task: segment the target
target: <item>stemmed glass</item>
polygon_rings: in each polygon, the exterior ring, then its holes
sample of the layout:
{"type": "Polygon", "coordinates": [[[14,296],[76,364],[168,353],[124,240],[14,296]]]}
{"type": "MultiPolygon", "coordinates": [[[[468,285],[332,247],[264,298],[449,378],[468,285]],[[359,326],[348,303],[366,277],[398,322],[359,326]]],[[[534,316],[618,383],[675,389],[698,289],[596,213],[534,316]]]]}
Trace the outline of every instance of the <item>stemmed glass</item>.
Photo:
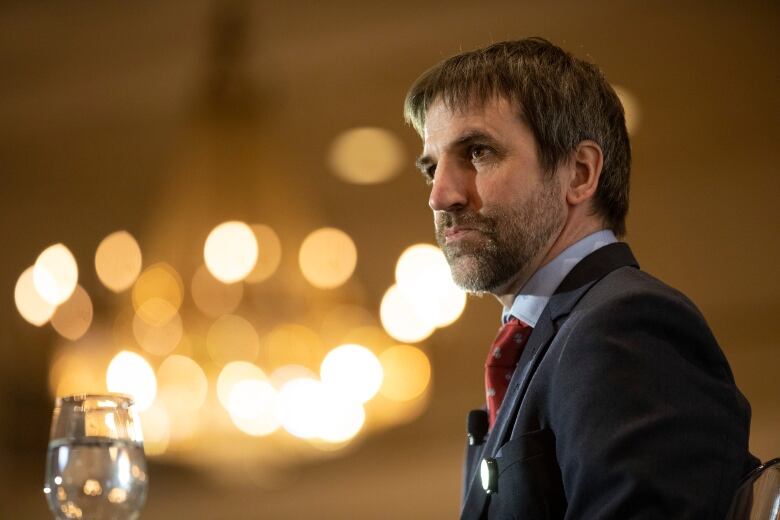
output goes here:
{"type": "Polygon", "coordinates": [[[138,518],[146,499],[148,480],[140,422],[131,397],[115,395],[77,395],[57,398],[53,415],[47,461],[44,491],[51,511],[56,519],[107,520],[133,520],[138,518]]]}

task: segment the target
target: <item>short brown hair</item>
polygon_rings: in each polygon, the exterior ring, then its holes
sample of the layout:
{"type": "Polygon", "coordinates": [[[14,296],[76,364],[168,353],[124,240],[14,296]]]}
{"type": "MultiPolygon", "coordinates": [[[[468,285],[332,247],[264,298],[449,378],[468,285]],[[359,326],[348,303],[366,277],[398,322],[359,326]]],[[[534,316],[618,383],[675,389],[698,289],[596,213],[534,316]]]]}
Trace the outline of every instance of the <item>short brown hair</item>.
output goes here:
{"type": "Polygon", "coordinates": [[[482,104],[494,97],[503,97],[520,108],[519,116],[530,128],[536,140],[542,166],[550,175],[584,139],[593,140],[601,146],[604,156],[602,172],[593,203],[594,210],[617,236],[625,235],[625,220],[628,209],[629,182],[631,155],[623,108],[615,92],[595,65],[576,58],[545,39],[535,37],[521,40],[497,43],[484,48],[456,55],[437,64],[417,79],[408,92],[404,106],[405,119],[422,135],[427,111],[432,103],[440,97],[449,109],[463,109],[475,103],[482,104]]]}

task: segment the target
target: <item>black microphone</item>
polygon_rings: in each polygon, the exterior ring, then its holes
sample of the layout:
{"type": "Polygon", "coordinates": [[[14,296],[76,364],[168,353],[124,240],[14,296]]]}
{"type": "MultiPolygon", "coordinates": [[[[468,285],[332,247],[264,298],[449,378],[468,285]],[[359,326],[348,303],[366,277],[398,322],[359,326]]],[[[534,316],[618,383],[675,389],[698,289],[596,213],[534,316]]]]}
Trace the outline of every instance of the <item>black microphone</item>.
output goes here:
{"type": "Polygon", "coordinates": [[[467,420],[467,429],[469,445],[477,445],[482,444],[488,431],[488,415],[486,411],[481,409],[476,409],[469,412],[467,420]]]}

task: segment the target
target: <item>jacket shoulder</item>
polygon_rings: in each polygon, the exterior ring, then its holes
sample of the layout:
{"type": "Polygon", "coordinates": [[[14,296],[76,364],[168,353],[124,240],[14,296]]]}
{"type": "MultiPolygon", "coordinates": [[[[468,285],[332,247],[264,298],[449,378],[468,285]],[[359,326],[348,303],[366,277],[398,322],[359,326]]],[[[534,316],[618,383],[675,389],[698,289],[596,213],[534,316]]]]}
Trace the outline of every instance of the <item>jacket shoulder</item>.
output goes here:
{"type": "Polygon", "coordinates": [[[570,512],[579,517],[626,518],[631,511],[656,511],[660,517],[673,514],[681,503],[693,516],[712,517],[722,516],[746,462],[750,407],[736,388],[728,363],[699,310],[686,296],[648,274],[631,267],[621,267],[596,282],[558,323],[558,331],[537,371],[531,395],[537,397],[543,425],[555,432],[557,456],[563,478],[570,512]],[[658,492],[646,496],[641,490],[653,488],[658,492]]]}

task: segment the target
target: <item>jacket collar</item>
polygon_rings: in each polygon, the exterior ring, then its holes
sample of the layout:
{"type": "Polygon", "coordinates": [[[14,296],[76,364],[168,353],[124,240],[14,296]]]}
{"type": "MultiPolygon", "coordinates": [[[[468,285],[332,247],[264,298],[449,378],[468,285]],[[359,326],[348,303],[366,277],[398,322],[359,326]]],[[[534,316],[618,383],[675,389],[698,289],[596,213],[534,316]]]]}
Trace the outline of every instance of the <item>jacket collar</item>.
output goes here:
{"type": "MultiPolygon", "coordinates": [[[[542,358],[559,327],[561,322],[594,284],[611,272],[624,266],[639,267],[628,245],[620,241],[600,248],[581,260],[564,279],[554,293],[541,315],[521,356],[504,399],[505,406],[500,407],[496,421],[485,442],[482,457],[495,457],[499,448],[503,445],[532,375],[542,358]]],[[[481,485],[477,464],[473,469],[468,490],[461,514],[461,520],[480,518],[486,502],[487,496],[481,485]]]]}
{"type": "Polygon", "coordinates": [[[640,268],[627,243],[617,242],[598,249],[586,257],[574,267],[557,288],[548,304],[551,318],[555,321],[569,313],[575,305],[588,290],[591,286],[608,274],[617,269],[627,266],[640,268]]]}

